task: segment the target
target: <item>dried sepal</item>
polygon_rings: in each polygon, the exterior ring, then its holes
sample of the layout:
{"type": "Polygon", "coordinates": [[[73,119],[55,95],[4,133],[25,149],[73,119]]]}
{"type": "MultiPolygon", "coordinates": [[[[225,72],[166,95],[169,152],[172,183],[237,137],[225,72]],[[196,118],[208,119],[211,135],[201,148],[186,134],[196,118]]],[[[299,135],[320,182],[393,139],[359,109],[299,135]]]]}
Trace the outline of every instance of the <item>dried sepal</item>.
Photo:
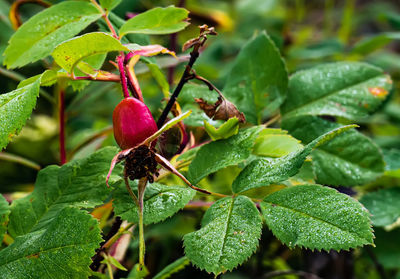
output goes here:
{"type": "Polygon", "coordinates": [[[240,122],[244,123],[245,122],[245,118],[244,114],[239,111],[234,104],[229,101],[226,99],[220,96],[215,104],[211,105],[209,104],[201,98],[200,99],[196,98],[195,99],[196,102],[205,113],[206,115],[212,119],[217,120],[227,120],[233,117],[237,117],[239,121],[240,122]]]}

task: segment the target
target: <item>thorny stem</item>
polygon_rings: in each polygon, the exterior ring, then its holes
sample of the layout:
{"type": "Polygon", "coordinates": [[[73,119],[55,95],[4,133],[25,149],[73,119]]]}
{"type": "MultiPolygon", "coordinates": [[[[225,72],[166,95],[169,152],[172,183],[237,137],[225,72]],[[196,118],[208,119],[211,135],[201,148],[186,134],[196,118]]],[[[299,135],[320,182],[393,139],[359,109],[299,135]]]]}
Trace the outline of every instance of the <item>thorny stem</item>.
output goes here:
{"type": "Polygon", "coordinates": [[[163,125],[167,118],[167,117],[173,106],[185,83],[187,83],[189,79],[188,79],[191,73],[192,68],[195,62],[199,56],[199,51],[200,47],[204,45],[204,44],[207,39],[206,34],[216,35],[216,34],[213,28],[209,28],[209,30],[207,26],[203,29],[201,29],[205,26],[200,27],[201,31],[199,38],[197,39],[197,43],[193,43],[193,49],[190,53],[190,59],[180,80],[178,84],[168,102],[157,122],[158,129],[163,125]]]}
{"type": "Polygon", "coordinates": [[[193,65],[199,56],[199,53],[197,48],[195,48],[190,54],[190,59],[188,65],[187,65],[183,74],[178,84],[169,100],[160,117],[157,122],[158,129],[159,128],[164,124],[164,123],[177,98],[181,91],[184,85],[188,80],[188,76],[190,75],[190,71],[193,65]]]}
{"type": "Polygon", "coordinates": [[[59,91],[59,139],[60,159],[60,164],[62,165],[66,163],[66,159],[65,140],[65,104],[64,100],[65,90],[64,88],[60,88],[59,91]]]}
{"type": "Polygon", "coordinates": [[[144,262],[145,252],[144,230],[143,217],[143,202],[144,194],[147,182],[147,178],[142,178],[139,180],[138,189],[138,195],[139,203],[138,207],[139,221],[139,262],[140,268],[143,268],[145,264],[144,262]]]}

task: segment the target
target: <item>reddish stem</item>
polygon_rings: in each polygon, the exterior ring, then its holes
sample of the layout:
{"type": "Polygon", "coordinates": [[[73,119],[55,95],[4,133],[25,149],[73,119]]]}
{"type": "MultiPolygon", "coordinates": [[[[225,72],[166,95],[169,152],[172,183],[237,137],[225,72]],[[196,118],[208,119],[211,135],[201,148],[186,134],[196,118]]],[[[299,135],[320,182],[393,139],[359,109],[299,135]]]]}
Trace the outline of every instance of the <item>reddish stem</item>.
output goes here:
{"type": "Polygon", "coordinates": [[[117,58],[118,66],[120,73],[120,78],[122,86],[124,97],[125,98],[126,98],[130,97],[128,88],[127,84],[127,80],[125,71],[124,66],[124,54],[122,51],[119,56],[117,58]]]}
{"type": "Polygon", "coordinates": [[[60,164],[62,165],[66,163],[66,159],[65,140],[65,107],[64,98],[65,92],[63,88],[59,90],[59,135],[60,155],[60,164]]]}

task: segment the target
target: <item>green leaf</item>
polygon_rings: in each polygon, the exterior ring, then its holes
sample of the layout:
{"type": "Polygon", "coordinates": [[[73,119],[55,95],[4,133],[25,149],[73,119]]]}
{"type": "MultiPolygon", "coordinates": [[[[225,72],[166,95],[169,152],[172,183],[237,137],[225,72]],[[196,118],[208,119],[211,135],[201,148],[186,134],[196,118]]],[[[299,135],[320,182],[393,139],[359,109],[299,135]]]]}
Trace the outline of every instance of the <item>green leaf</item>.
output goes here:
{"type": "MultiPolygon", "coordinates": [[[[195,195],[195,191],[188,187],[174,186],[169,186],[157,183],[147,184],[144,196],[144,224],[148,224],[157,223],[175,214],[187,204],[195,195]]],[[[138,210],[137,206],[128,193],[125,184],[121,183],[113,193],[114,200],[113,203],[115,214],[119,216],[123,219],[134,223],[138,223],[138,210]]],[[[133,190],[137,192],[137,183],[135,180],[133,190]]]]}
{"type": "Polygon", "coordinates": [[[122,0],[99,0],[100,4],[104,9],[109,11],[113,9],[120,4],[122,0]]]}
{"type": "Polygon", "coordinates": [[[127,278],[128,279],[140,279],[144,278],[148,275],[150,274],[146,266],[144,266],[144,267],[139,264],[136,264],[132,269],[127,278]]]}
{"type": "Polygon", "coordinates": [[[371,219],[374,226],[380,226],[378,227],[386,226],[390,225],[400,218],[400,188],[392,188],[388,189],[385,189],[374,192],[368,193],[363,196],[360,201],[370,212],[372,215],[371,219]]]}
{"type": "Polygon", "coordinates": [[[256,249],[261,235],[262,221],[259,213],[253,202],[248,198],[244,196],[238,196],[234,198],[228,197],[219,200],[210,207],[205,214],[202,221],[202,229],[188,234],[184,236],[185,254],[193,264],[200,268],[217,275],[226,271],[231,270],[249,258],[256,249]]]}
{"type": "Polygon", "coordinates": [[[232,136],[237,134],[239,130],[239,122],[238,118],[234,117],[228,120],[221,125],[220,127],[216,128],[212,125],[206,121],[204,119],[204,127],[206,131],[209,135],[213,141],[214,141],[222,139],[226,139],[232,136]]]}
{"type": "Polygon", "coordinates": [[[289,88],[286,102],[282,105],[281,110],[284,118],[287,118],[302,115],[327,115],[340,116],[351,119],[356,119],[360,117],[364,117],[375,111],[386,97],[392,86],[392,82],[389,76],[380,69],[365,63],[355,62],[339,62],[335,63],[324,64],[307,70],[300,71],[292,75],[289,82],[289,88]]]}
{"type": "Polygon", "coordinates": [[[238,134],[227,139],[216,141],[203,145],[197,152],[195,157],[189,166],[188,178],[194,185],[207,175],[225,167],[235,165],[244,161],[251,155],[251,149],[258,134],[262,129],[261,125],[251,128],[240,130],[238,134]]]}
{"type": "Polygon", "coordinates": [[[244,169],[233,182],[232,189],[234,193],[240,193],[251,189],[269,185],[275,183],[281,182],[298,173],[306,158],[316,146],[320,145],[330,140],[339,134],[354,127],[354,125],[350,125],[341,127],[328,132],[320,136],[303,148],[301,150],[295,151],[283,157],[275,159],[271,159],[263,158],[254,160],[248,165],[244,169]]]}
{"type": "MultiPolygon", "coordinates": [[[[340,135],[331,141],[325,144],[320,146],[311,153],[312,157],[313,167],[317,183],[332,185],[351,186],[363,184],[374,180],[382,174],[384,170],[384,164],[381,152],[377,146],[367,137],[353,129],[340,135]]],[[[325,132],[335,128],[341,127],[341,125],[327,121],[317,117],[309,116],[290,119],[282,122],[282,127],[288,130],[292,135],[306,143],[310,142],[314,138],[325,132]]]]}
{"type": "Polygon", "coordinates": [[[40,84],[40,78],[37,81],[24,87],[20,88],[8,93],[0,95],[0,150],[4,148],[11,141],[12,137],[20,131],[22,127],[30,116],[34,107],[35,107],[37,98],[39,94],[40,84]]]}
{"type": "Polygon", "coordinates": [[[400,160],[397,159],[400,158],[400,150],[398,149],[391,149],[389,150],[385,149],[383,150],[382,151],[383,155],[385,164],[385,176],[397,177],[400,178],[400,160]]]}
{"type": "Polygon", "coordinates": [[[120,262],[110,255],[106,255],[104,261],[103,259],[102,263],[110,262],[108,263],[110,264],[117,268],[118,269],[125,271],[127,271],[127,270],[120,262]]]}
{"type": "Polygon", "coordinates": [[[161,89],[164,95],[164,97],[168,98],[170,93],[170,87],[168,82],[165,76],[157,64],[151,63],[146,63],[146,64],[149,69],[151,74],[161,89]]]}
{"type": "Polygon", "coordinates": [[[58,78],[58,72],[54,70],[47,70],[40,74],[36,75],[27,79],[23,80],[18,84],[17,88],[21,88],[33,83],[39,79],[40,79],[40,86],[50,86],[56,83],[58,78]]]}
{"type": "Polygon", "coordinates": [[[66,1],[48,8],[34,16],[21,26],[11,38],[8,46],[4,53],[5,57],[4,61],[8,68],[13,68],[20,67],[43,58],[49,55],[57,45],[79,33],[91,23],[99,19],[102,15],[98,9],[90,3],[82,1],[66,1]]]}
{"type": "Polygon", "coordinates": [[[155,279],[165,279],[169,278],[174,274],[185,268],[185,266],[189,264],[190,262],[186,256],[185,256],[178,259],[164,268],[152,278],[155,279]]]}
{"type": "Polygon", "coordinates": [[[360,54],[365,56],[373,52],[373,51],[381,49],[388,44],[394,40],[400,40],[400,32],[386,32],[384,33],[380,33],[379,35],[367,37],[363,39],[356,43],[352,51],[354,53],[360,54]]]}
{"type": "Polygon", "coordinates": [[[184,29],[189,23],[185,21],[187,18],[189,13],[186,9],[169,6],[170,7],[163,8],[159,7],[149,10],[134,17],[129,20],[120,28],[119,33],[121,37],[126,35],[130,33],[151,34],[157,35],[175,33],[184,29]]]}
{"type": "Polygon", "coordinates": [[[152,142],[153,141],[159,137],[162,133],[170,129],[181,121],[187,117],[191,114],[191,111],[187,111],[187,112],[181,114],[177,116],[170,120],[166,123],[160,128],[154,134],[147,138],[143,144],[152,142]]]}
{"type": "Polygon", "coordinates": [[[101,241],[100,232],[97,221],[88,214],[75,208],[65,207],[56,214],[53,219],[46,227],[41,230],[17,237],[11,245],[0,252],[0,272],[3,278],[33,278],[42,279],[53,278],[68,279],[72,278],[83,279],[88,278],[90,271],[89,266],[96,249],[101,241]]]}
{"type": "Polygon", "coordinates": [[[0,240],[3,240],[4,233],[6,232],[6,228],[8,221],[9,214],[10,212],[9,205],[6,199],[0,193],[0,240]]]}
{"type": "Polygon", "coordinates": [[[80,36],[76,37],[65,42],[57,46],[51,55],[54,57],[56,63],[68,72],[71,73],[78,62],[84,59],[84,58],[98,54],[105,53],[113,51],[129,51],[129,49],[121,44],[121,42],[112,36],[105,33],[99,32],[93,32],[80,36]]]}
{"type": "Polygon", "coordinates": [[[264,218],[268,226],[276,237],[285,244],[292,248],[296,246],[313,249],[338,250],[353,248],[368,244],[373,244],[373,235],[367,210],[359,203],[354,199],[344,194],[339,193],[334,189],[317,185],[303,185],[285,188],[266,197],[260,204],[264,218]]]}
{"type": "Polygon", "coordinates": [[[261,132],[255,142],[253,149],[253,154],[261,156],[270,157],[281,157],[289,154],[289,153],[297,151],[303,148],[303,145],[296,139],[290,135],[287,134],[287,131],[279,129],[274,129],[268,128],[261,131],[261,132]]]}
{"type": "Polygon", "coordinates": [[[273,42],[265,32],[263,32],[245,44],[236,59],[233,67],[227,79],[227,82],[224,88],[224,95],[237,106],[239,110],[245,114],[247,121],[256,124],[261,121],[265,113],[270,113],[279,107],[285,99],[288,85],[288,76],[285,64],[280,55],[279,51],[273,42]]]}
{"type": "Polygon", "coordinates": [[[105,180],[108,169],[113,156],[117,153],[117,149],[113,147],[106,147],[94,153],[86,158],[69,162],[61,167],[53,165],[41,170],[38,175],[34,191],[26,197],[14,201],[11,206],[11,210],[9,228],[9,233],[13,237],[40,230],[53,220],[56,215],[65,207],[91,208],[103,203],[104,199],[108,196],[109,190],[106,186],[105,180]]]}
{"type": "Polygon", "coordinates": [[[400,268],[400,264],[399,260],[400,256],[400,240],[399,236],[400,232],[400,229],[393,230],[388,232],[381,229],[376,229],[376,248],[373,250],[376,255],[378,261],[384,268],[391,269],[400,268]]]}

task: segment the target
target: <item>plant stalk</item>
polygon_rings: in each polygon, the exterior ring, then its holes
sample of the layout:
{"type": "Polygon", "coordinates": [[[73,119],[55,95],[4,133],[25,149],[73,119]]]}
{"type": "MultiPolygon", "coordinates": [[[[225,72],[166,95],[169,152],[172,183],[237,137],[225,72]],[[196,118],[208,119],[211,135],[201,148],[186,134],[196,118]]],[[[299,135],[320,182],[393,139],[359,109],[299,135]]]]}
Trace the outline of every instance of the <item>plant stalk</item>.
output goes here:
{"type": "Polygon", "coordinates": [[[157,124],[158,128],[163,127],[162,126],[166,120],[169,113],[172,108],[184,85],[188,80],[193,65],[199,56],[198,48],[195,47],[193,51],[190,54],[190,59],[180,80],[172,95],[157,122],[157,124]]]}
{"type": "Polygon", "coordinates": [[[139,180],[138,187],[138,198],[139,206],[138,204],[139,224],[139,264],[142,269],[145,265],[144,259],[145,257],[145,249],[144,232],[143,211],[143,202],[144,194],[147,182],[147,178],[142,178],[139,180]]]}
{"type": "Polygon", "coordinates": [[[66,163],[66,158],[65,139],[65,103],[64,99],[65,95],[65,89],[60,87],[59,92],[59,139],[60,159],[60,164],[62,165],[66,163]]]}

